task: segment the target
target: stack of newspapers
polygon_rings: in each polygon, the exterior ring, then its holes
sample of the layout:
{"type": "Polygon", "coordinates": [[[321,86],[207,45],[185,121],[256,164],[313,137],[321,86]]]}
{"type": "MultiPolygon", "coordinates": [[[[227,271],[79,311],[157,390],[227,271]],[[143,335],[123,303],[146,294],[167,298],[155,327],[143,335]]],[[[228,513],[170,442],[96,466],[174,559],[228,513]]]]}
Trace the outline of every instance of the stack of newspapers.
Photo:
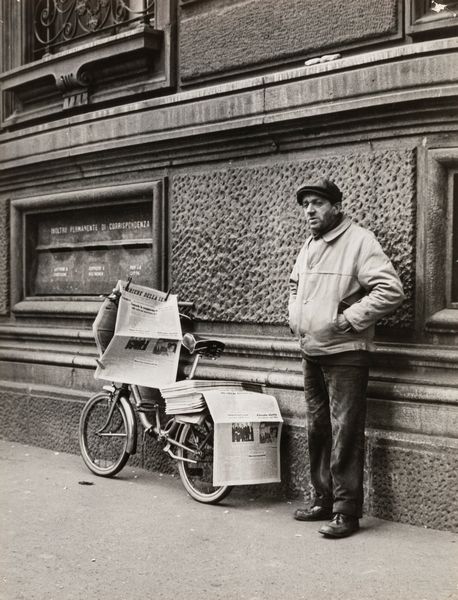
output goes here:
{"type": "Polygon", "coordinates": [[[161,387],[160,392],[165,401],[165,410],[167,414],[180,414],[196,412],[200,412],[204,410],[206,406],[204,395],[206,391],[214,390],[241,391],[254,391],[258,392],[262,391],[262,386],[255,384],[250,384],[242,382],[232,381],[192,380],[184,380],[161,387]]]}

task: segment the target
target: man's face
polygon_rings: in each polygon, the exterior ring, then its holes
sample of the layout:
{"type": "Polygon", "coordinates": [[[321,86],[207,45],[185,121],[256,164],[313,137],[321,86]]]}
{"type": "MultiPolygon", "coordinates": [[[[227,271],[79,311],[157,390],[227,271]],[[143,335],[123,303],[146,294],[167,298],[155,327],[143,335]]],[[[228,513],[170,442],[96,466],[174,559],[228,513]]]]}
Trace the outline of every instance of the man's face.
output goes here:
{"type": "Polygon", "coordinates": [[[302,200],[302,204],[307,222],[313,234],[318,234],[329,230],[337,220],[337,219],[341,212],[341,203],[332,203],[324,197],[314,193],[307,193],[302,200]]]}

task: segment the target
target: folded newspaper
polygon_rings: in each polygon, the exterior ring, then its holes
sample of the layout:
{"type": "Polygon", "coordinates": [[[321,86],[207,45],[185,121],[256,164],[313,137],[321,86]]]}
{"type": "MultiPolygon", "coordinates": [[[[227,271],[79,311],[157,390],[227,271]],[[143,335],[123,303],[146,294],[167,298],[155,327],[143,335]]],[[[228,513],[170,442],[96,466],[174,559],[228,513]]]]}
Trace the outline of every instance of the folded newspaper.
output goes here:
{"type": "Polygon", "coordinates": [[[161,386],[160,391],[166,405],[165,409],[166,413],[171,415],[202,411],[206,406],[205,397],[205,393],[210,390],[231,391],[244,391],[260,392],[263,387],[259,385],[235,381],[191,380],[184,380],[164,386],[161,386]]]}
{"type": "Polygon", "coordinates": [[[213,485],[240,485],[279,482],[281,478],[280,469],[280,443],[282,424],[282,419],[276,398],[268,394],[249,392],[245,390],[221,390],[209,389],[203,394],[214,422],[215,431],[214,438],[214,460],[213,485]]]}
{"type": "Polygon", "coordinates": [[[182,336],[177,297],[160,291],[131,283],[126,290],[126,282],[119,281],[116,288],[121,294],[118,307],[108,299],[104,301],[94,322],[93,330],[100,357],[94,377],[114,382],[127,383],[156,388],[176,381],[182,336]]]}

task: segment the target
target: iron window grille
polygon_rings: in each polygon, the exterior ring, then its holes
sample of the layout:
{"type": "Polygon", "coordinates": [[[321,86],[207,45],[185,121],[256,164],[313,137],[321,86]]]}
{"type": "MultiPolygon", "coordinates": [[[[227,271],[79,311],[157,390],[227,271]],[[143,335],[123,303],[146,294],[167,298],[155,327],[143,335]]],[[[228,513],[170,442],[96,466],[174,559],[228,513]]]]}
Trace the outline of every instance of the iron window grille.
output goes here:
{"type": "Polygon", "coordinates": [[[36,2],[33,23],[33,60],[38,60],[44,56],[58,52],[63,49],[85,42],[96,36],[107,36],[116,34],[125,29],[141,25],[155,26],[156,0],[39,0],[36,2]]]}

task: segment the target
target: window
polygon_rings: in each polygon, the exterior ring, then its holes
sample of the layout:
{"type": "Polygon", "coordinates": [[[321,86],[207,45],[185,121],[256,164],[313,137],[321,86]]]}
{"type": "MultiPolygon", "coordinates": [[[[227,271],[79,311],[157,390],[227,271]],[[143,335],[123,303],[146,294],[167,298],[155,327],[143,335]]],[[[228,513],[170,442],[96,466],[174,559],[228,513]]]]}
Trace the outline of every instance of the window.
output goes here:
{"type": "Polygon", "coordinates": [[[116,281],[132,276],[136,282],[164,290],[167,284],[166,253],[166,215],[162,181],[81,190],[68,193],[17,199],[11,201],[11,247],[15,249],[11,256],[11,304],[16,316],[49,315],[56,311],[72,316],[88,316],[97,310],[98,296],[110,291],[116,281]]]}
{"type": "Polygon", "coordinates": [[[418,266],[417,276],[418,320],[420,326],[426,325],[426,331],[433,334],[435,340],[441,343],[455,343],[458,332],[458,148],[445,148],[441,149],[430,149],[426,154],[426,161],[420,168],[418,215],[418,240],[417,244],[418,266]]]}
{"type": "Polygon", "coordinates": [[[407,32],[414,36],[423,37],[433,37],[447,35],[455,35],[458,28],[458,2],[439,2],[435,0],[412,0],[408,3],[407,20],[407,32]]]}

